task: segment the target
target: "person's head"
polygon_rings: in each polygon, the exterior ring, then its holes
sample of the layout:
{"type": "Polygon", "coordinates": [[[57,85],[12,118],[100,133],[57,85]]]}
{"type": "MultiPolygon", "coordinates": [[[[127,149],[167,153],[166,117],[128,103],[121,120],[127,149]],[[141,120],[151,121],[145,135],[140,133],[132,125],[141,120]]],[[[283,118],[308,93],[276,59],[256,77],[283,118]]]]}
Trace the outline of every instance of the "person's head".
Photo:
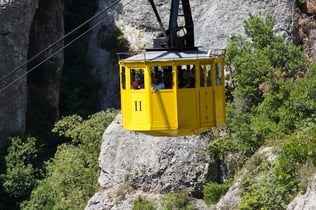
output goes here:
{"type": "Polygon", "coordinates": [[[155,84],[159,84],[160,83],[160,79],[159,76],[155,75],[152,79],[152,83],[155,84]]]}
{"type": "Polygon", "coordinates": [[[156,71],[155,72],[155,76],[159,78],[160,77],[162,76],[162,72],[158,70],[156,71]]]}
{"type": "Polygon", "coordinates": [[[187,78],[188,76],[188,72],[186,70],[182,70],[181,72],[182,76],[182,78],[187,78]]]}
{"type": "Polygon", "coordinates": [[[140,77],[137,73],[135,76],[135,81],[140,81],[140,77]]]}

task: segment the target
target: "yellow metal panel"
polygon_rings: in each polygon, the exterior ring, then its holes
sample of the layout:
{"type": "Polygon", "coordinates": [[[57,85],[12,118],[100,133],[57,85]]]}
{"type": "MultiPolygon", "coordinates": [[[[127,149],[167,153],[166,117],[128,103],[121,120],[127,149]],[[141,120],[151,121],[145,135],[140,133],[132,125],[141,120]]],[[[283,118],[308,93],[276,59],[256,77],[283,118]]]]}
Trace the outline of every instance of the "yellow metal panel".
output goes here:
{"type": "MultiPolygon", "coordinates": [[[[198,134],[211,128],[225,123],[225,103],[224,72],[224,57],[217,58],[211,57],[205,58],[166,60],[161,61],[155,60],[147,60],[120,62],[120,66],[125,66],[128,72],[132,68],[140,68],[144,69],[145,75],[145,89],[139,90],[131,90],[131,85],[128,81],[124,90],[121,84],[121,105],[122,109],[123,125],[125,129],[137,131],[156,136],[177,136],[198,134]],[[151,68],[155,66],[173,66],[173,89],[163,89],[156,91],[150,90],[151,82],[150,76],[151,68]],[[189,66],[195,65],[195,88],[178,88],[177,66],[185,65],[189,66]],[[200,65],[212,65],[211,85],[207,80],[207,75],[204,75],[204,85],[200,86],[200,65]],[[221,73],[222,77],[221,84],[216,84],[216,80],[215,63],[221,63],[221,73]]],[[[130,81],[130,74],[126,72],[126,80],[130,81]]]]}
{"type": "Polygon", "coordinates": [[[173,90],[160,90],[156,91],[152,91],[151,93],[151,97],[152,115],[152,129],[157,130],[173,130],[178,128],[177,115],[177,106],[176,108],[177,102],[175,96],[175,91],[173,90]]]}
{"type": "Polygon", "coordinates": [[[185,88],[183,89],[178,89],[178,113],[179,129],[196,129],[199,125],[199,117],[198,106],[197,102],[198,96],[194,88],[185,88]]]}
{"type": "Polygon", "coordinates": [[[206,126],[211,127],[216,125],[215,116],[214,96],[214,92],[213,88],[209,87],[205,87],[207,88],[201,88],[200,93],[200,103],[199,101],[200,107],[200,116],[201,126],[204,127],[206,126]]]}
{"type": "Polygon", "coordinates": [[[148,124],[149,122],[149,113],[150,111],[148,101],[144,90],[131,90],[130,93],[129,102],[130,120],[130,127],[137,130],[141,130],[150,127],[148,124]]]}
{"type": "Polygon", "coordinates": [[[217,126],[222,125],[225,121],[225,95],[224,86],[217,86],[219,87],[215,87],[215,102],[216,120],[216,124],[217,126]]]}

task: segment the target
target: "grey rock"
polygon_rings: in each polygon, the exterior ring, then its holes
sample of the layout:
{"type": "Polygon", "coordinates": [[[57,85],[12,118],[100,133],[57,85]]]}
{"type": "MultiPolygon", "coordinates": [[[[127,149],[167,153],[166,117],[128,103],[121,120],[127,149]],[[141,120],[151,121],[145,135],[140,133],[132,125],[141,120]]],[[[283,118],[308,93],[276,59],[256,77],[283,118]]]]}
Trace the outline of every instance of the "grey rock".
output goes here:
{"type": "Polygon", "coordinates": [[[217,177],[217,170],[216,163],[206,151],[206,145],[210,142],[210,138],[202,135],[198,136],[170,137],[154,137],[147,135],[123,130],[121,124],[120,113],[106,130],[103,136],[103,140],[99,159],[100,171],[100,175],[98,180],[103,190],[97,193],[88,204],[87,209],[94,209],[95,203],[104,203],[102,208],[109,209],[117,209],[115,208],[109,208],[106,200],[113,192],[118,192],[121,188],[128,189],[130,186],[133,190],[126,192],[124,200],[130,200],[135,197],[135,190],[146,195],[154,194],[159,195],[173,191],[185,190],[189,192],[195,197],[201,198],[202,194],[202,186],[205,181],[210,181],[213,177],[217,177]],[[101,197],[101,202],[97,201],[96,197],[101,197]],[[104,197],[100,196],[101,193],[104,197]]]}
{"type": "Polygon", "coordinates": [[[27,92],[27,80],[25,75],[26,71],[26,66],[22,66],[21,68],[17,68],[27,61],[27,55],[29,44],[29,35],[34,14],[38,4],[38,0],[17,0],[9,1],[1,0],[0,4],[0,79],[0,139],[0,147],[4,142],[8,136],[14,132],[20,131],[24,131],[26,114],[27,92]]]}
{"type": "Polygon", "coordinates": [[[305,193],[301,193],[291,202],[287,208],[287,210],[312,210],[316,209],[316,175],[314,175],[312,179],[307,188],[305,193]]]}

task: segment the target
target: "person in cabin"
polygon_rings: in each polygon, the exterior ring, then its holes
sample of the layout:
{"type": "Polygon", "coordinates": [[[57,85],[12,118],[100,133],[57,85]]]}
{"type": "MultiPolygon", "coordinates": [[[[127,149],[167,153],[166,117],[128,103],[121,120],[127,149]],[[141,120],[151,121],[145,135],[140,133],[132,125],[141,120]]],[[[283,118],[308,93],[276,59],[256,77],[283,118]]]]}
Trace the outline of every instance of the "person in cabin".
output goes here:
{"type": "Polygon", "coordinates": [[[158,90],[164,88],[165,88],[165,86],[163,82],[162,81],[161,77],[157,74],[155,74],[152,78],[152,89],[154,90],[158,90]]]}
{"type": "Polygon", "coordinates": [[[132,83],[132,89],[140,89],[144,88],[141,78],[139,74],[136,74],[135,77],[134,81],[132,83]]]}
{"type": "Polygon", "coordinates": [[[164,69],[163,80],[164,84],[166,89],[172,89],[173,84],[171,83],[173,83],[172,80],[172,69],[171,67],[167,69],[164,69]]]}
{"type": "Polygon", "coordinates": [[[185,70],[181,70],[181,74],[179,76],[179,83],[178,87],[181,88],[193,88],[195,87],[194,82],[194,73],[193,76],[190,74],[185,70]]]}

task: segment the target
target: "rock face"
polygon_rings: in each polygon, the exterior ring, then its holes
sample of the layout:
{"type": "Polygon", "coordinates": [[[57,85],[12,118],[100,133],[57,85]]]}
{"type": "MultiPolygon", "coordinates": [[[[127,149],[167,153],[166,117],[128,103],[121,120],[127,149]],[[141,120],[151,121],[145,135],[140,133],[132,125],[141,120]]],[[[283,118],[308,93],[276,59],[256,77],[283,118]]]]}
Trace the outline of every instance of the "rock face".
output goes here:
{"type": "MultiPolygon", "coordinates": [[[[28,75],[28,110],[36,110],[43,109],[42,112],[47,113],[47,117],[52,123],[59,119],[59,102],[60,84],[62,76],[63,63],[64,59],[63,54],[63,50],[62,50],[54,56],[42,64],[28,75]],[[39,104],[39,98],[41,99],[39,104]]],[[[36,11],[32,25],[30,36],[29,58],[30,58],[47,48],[50,44],[54,43],[64,35],[64,21],[63,14],[64,8],[63,1],[61,0],[50,1],[40,0],[38,9],[36,11]]],[[[47,50],[39,56],[34,61],[30,63],[29,68],[30,69],[59,50],[63,48],[64,44],[63,40],[61,40],[48,50],[47,50]]],[[[33,119],[34,117],[32,112],[28,111],[27,118],[27,126],[32,125],[37,125],[36,119],[33,119]]]]}
{"type": "Polygon", "coordinates": [[[303,49],[304,49],[306,54],[310,57],[312,61],[316,61],[316,32],[315,19],[314,17],[316,13],[316,1],[314,0],[308,0],[307,2],[306,11],[303,10],[303,11],[298,14],[300,14],[299,23],[299,33],[300,39],[302,42],[303,49]]]}
{"type": "Polygon", "coordinates": [[[3,142],[12,132],[23,131],[25,126],[27,95],[26,96],[27,89],[26,76],[22,76],[26,71],[26,66],[18,67],[27,61],[27,53],[29,45],[29,34],[34,14],[38,4],[38,0],[18,0],[6,1],[0,0],[0,7],[0,68],[0,120],[0,147],[3,142]],[[8,85],[15,80],[18,80],[13,85],[8,85]]]}
{"type": "Polygon", "coordinates": [[[316,209],[316,186],[316,176],[315,174],[311,182],[307,188],[306,192],[303,194],[298,195],[290,204],[287,209],[288,210],[311,210],[316,209]]]}
{"type": "MultiPolygon", "coordinates": [[[[104,22],[93,31],[90,41],[90,53],[91,57],[94,61],[94,72],[97,78],[101,78],[104,84],[100,95],[103,107],[109,107],[116,104],[120,101],[112,99],[119,97],[118,83],[117,58],[110,54],[108,50],[97,43],[105,37],[104,33],[113,33],[117,28],[122,31],[131,48],[135,51],[139,51],[145,48],[151,48],[153,39],[162,33],[153,11],[148,0],[140,0],[136,1],[122,0],[116,6],[112,7],[113,1],[99,0],[100,11],[109,7],[104,18],[104,22]],[[108,90],[111,86],[111,91],[108,90]]],[[[204,50],[211,48],[225,48],[228,39],[231,34],[244,34],[243,21],[248,18],[249,12],[262,15],[271,14],[276,22],[275,29],[276,33],[284,34],[291,39],[297,39],[297,19],[295,15],[295,1],[281,0],[195,0],[190,2],[195,30],[195,45],[204,50]]],[[[156,0],[155,3],[165,28],[168,28],[169,16],[170,0],[156,0]]],[[[122,49],[116,49],[116,52],[121,52],[122,49]]],[[[105,44],[110,41],[104,40],[105,44]]]]}
{"type": "MultiPolygon", "coordinates": [[[[26,61],[54,42],[64,34],[63,5],[62,0],[53,1],[37,0],[20,0],[6,1],[1,0],[0,5],[0,102],[0,146],[9,135],[15,132],[24,131],[26,124],[26,118],[32,122],[32,113],[27,112],[31,108],[38,107],[38,103],[47,103],[43,105],[45,113],[49,113],[49,118],[53,121],[59,117],[59,109],[58,109],[61,74],[63,65],[63,53],[61,52],[47,62],[42,65],[30,74],[26,74],[27,68],[26,61]]],[[[27,65],[29,70],[45,58],[52,54],[55,50],[60,49],[63,45],[62,41],[48,51],[39,56],[27,65]]],[[[35,122],[29,124],[35,125],[40,122],[35,122]]],[[[37,112],[44,111],[37,109],[37,112]]]]}
{"type": "Polygon", "coordinates": [[[130,132],[123,130],[120,120],[122,116],[118,115],[112,123],[106,130],[103,136],[101,152],[99,157],[100,175],[98,180],[103,190],[97,193],[90,201],[86,209],[131,209],[132,201],[140,195],[146,195],[147,199],[159,200],[161,194],[173,191],[182,190],[189,191],[194,197],[201,198],[202,194],[202,185],[204,181],[214,181],[218,176],[217,167],[215,161],[211,159],[206,150],[206,147],[210,140],[209,137],[195,136],[175,138],[163,137],[154,137],[138,133],[130,132]]]}

